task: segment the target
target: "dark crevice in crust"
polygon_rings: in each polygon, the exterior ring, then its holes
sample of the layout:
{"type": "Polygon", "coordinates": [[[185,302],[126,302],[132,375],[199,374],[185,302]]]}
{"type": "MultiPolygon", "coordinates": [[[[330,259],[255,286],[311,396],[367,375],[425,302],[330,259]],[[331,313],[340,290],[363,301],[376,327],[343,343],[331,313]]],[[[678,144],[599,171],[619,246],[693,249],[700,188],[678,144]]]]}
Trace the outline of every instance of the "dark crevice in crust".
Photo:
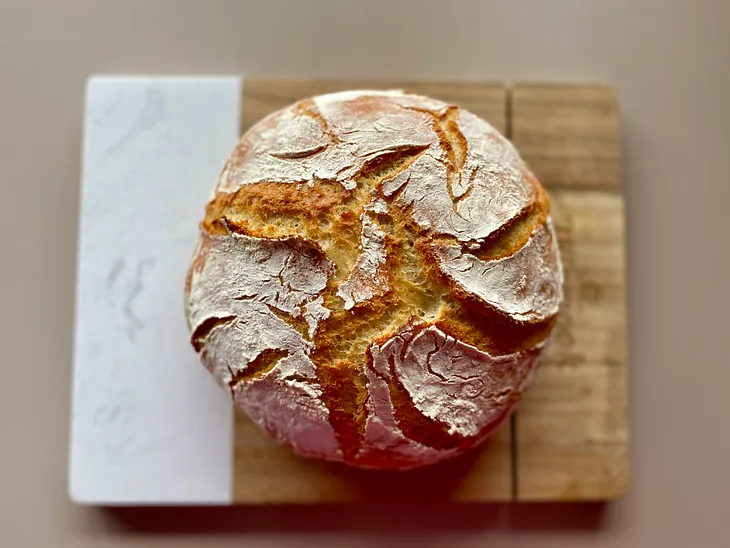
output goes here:
{"type": "Polygon", "coordinates": [[[395,359],[392,354],[388,356],[389,372],[388,378],[384,378],[374,367],[371,353],[369,348],[366,357],[366,366],[376,375],[386,383],[388,387],[396,421],[405,437],[425,446],[441,450],[446,450],[468,445],[472,440],[456,435],[449,434],[446,425],[438,421],[425,416],[415,405],[410,394],[398,379],[395,369],[395,359]]]}
{"type": "Polygon", "coordinates": [[[329,420],[334,430],[345,460],[351,460],[360,451],[364,434],[364,426],[367,416],[365,402],[367,398],[367,382],[362,367],[354,362],[344,361],[337,361],[333,363],[326,362],[317,364],[316,374],[322,393],[321,399],[329,411],[329,420]]]}
{"type": "Polygon", "coordinates": [[[315,386],[319,387],[319,384],[314,379],[295,373],[285,376],[285,380],[289,380],[298,382],[315,386]]]}
{"type": "Polygon", "coordinates": [[[266,349],[259,354],[256,358],[247,364],[246,369],[239,371],[231,371],[232,377],[228,384],[233,394],[235,387],[240,384],[260,377],[272,370],[277,363],[284,358],[289,355],[288,351],[280,349],[266,349]]]}
{"type": "Polygon", "coordinates": [[[396,148],[379,154],[365,163],[354,179],[360,184],[367,184],[368,189],[376,188],[384,181],[392,178],[409,168],[418,158],[428,150],[429,145],[412,145],[396,148]]]}
{"type": "Polygon", "coordinates": [[[195,350],[198,353],[202,350],[205,344],[205,340],[214,328],[234,321],[236,317],[232,315],[220,317],[211,317],[207,318],[197,326],[191,336],[191,343],[195,350]]]}
{"type": "Polygon", "coordinates": [[[515,254],[526,244],[531,236],[542,226],[546,223],[550,210],[549,199],[546,192],[538,185],[533,177],[534,198],[531,203],[517,216],[506,223],[497,231],[479,244],[478,249],[470,249],[467,245],[462,244],[463,251],[471,254],[484,261],[494,260],[515,254]]]}
{"type": "Polygon", "coordinates": [[[329,145],[321,145],[308,150],[292,152],[288,152],[270,153],[271,156],[282,160],[290,160],[294,161],[299,160],[310,158],[324,151],[329,145]]]}
{"type": "Polygon", "coordinates": [[[494,357],[507,355],[533,348],[548,337],[557,320],[557,315],[537,323],[519,323],[500,312],[487,306],[481,301],[467,294],[455,291],[453,295],[455,302],[449,306],[448,313],[433,324],[445,333],[494,357]]]}

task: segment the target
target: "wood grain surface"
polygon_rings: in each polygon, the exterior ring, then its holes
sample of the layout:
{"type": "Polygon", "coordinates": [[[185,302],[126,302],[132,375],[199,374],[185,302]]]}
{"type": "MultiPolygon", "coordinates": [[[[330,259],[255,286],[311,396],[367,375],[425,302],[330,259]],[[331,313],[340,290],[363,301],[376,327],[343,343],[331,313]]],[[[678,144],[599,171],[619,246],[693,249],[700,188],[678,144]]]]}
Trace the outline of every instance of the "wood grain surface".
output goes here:
{"type": "Polygon", "coordinates": [[[511,91],[510,136],[522,157],[538,175],[542,184],[549,188],[558,187],[608,189],[621,190],[622,186],[618,105],[615,92],[611,87],[592,85],[517,84],[511,91]]]}
{"type": "Polygon", "coordinates": [[[517,480],[516,495],[519,500],[586,500],[614,498],[623,494],[628,486],[627,382],[623,229],[623,196],[611,192],[556,189],[549,191],[565,274],[565,300],[552,340],[532,385],[515,415],[517,480]]]}
{"type": "Polygon", "coordinates": [[[537,501],[613,499],[624,494],[629,484],[628,457],[628,410],[624,220],[624,202],[621,171],[618,106],[614,89],[605,86],[520,84],[511,89],[511,139],[551,195],[552,215],[558,235],[565,274],[565,299],[554,335],[536,378],[515,416],[516,499],[537,501]]]}
{"type": "Polygon", "coordinates": [[[466,107],[512,138],[519,150],[551,194],[554,220],[564,261],[566,298],[553,340],[534,382],[511,421],[500,428],[485,446],[452,461],[410,472],[370,472],[296,457],[263,434],[239,411],[236,416],[234,442],[234,500],[239,503],[306,503],[367,500],[543,501],[552,500],[598,500],[619,497],[628,487],[628,435],[623,217],[618,110],[613,89],[595,86],[517,85],[510,89],[505,84],[374,82],[246,77],[244,81],[243,131],[271,112],[304,97],[340,90],[402,88],[466,107]]]}

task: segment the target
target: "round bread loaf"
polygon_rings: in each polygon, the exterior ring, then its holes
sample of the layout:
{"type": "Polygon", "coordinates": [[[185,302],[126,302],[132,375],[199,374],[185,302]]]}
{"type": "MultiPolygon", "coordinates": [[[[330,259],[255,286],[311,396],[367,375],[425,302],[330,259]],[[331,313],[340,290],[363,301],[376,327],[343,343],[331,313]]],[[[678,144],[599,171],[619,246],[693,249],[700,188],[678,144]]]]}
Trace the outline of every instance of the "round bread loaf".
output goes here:
{"type": "Polygon", "coordinates": [[[507,140],[485,121],[462,109],[425,97],[397,91],[354,91],[308,98],[265,118],[244,135],[226,163],[208,207],[186,284],[186,313],[193,346],[208,369],[255,423],[299,454],[365,467],[404,469],[434,463],[457,455],[487,438],[510,413],[528,385],[554,325],[562,297],[562,269],[546,193],[507,140]]]}

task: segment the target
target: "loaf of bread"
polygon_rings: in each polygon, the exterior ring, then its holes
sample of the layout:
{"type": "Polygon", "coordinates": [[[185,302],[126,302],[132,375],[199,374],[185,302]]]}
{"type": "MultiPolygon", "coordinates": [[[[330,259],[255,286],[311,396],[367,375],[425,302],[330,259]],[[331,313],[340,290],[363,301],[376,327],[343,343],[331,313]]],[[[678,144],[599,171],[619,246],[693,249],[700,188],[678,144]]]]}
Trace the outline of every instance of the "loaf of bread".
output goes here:
{"type": "Polygon", "coordinates": [[[430,98],[397,91],[354,91],[308,98],[269,116],[247,131],[227,161],[207,209],[186,283],[186,313],[193,346],[206,366],[242,410],[265,431],[300,454],[371,468],[407,469],[448,459],[485,440],[509,415],[530,381],[557,317],[562,295],[562,270],[546,194],[510,143],[486,122],[464,110],[430,98]]]}

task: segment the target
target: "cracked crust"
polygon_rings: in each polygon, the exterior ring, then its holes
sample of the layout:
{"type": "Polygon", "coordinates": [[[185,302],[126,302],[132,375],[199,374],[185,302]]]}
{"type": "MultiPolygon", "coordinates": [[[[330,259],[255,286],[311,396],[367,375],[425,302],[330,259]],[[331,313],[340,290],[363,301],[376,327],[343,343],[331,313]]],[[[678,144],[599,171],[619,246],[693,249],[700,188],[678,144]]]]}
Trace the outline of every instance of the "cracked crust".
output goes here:
{"type": "Polygon", "coordinates": [[[244,135],[224,166],[201,227],[201,237],[186,280],[186,315],[193,345],[204,364],[254,422],[300,454],[371,468],[411,468],[451,458],[484,440],[508,415],[529,383],[554,324],[562,297],[562,269],[545,193],[506,138],[473,114],[436,100],[397,91],[354,91],[309,98],[268,116],[244,135]]]}

